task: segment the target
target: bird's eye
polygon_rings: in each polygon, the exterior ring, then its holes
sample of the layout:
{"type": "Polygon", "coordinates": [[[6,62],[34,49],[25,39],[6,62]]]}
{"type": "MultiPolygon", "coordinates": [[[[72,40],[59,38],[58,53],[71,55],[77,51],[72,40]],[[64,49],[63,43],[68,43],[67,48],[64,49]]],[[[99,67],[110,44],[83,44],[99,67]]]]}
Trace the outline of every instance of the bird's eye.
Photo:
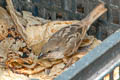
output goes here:
{"type": "Polygon", "coordinates": [[[51,51],[48,51],[48,53],[51,53],[51,51]]]}

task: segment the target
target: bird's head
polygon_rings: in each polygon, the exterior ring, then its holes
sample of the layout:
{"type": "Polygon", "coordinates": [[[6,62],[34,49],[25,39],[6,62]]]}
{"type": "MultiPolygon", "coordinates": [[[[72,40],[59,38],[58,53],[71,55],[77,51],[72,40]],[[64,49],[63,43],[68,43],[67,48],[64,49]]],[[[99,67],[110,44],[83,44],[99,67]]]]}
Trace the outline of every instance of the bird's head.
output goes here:
{"type": "Polygon", "coordinates": [[[39,53],[38,59],[57,59],[63,56],[60,55],[63,53],[63,50],[57,42],[53,41],[48,41],[42,48],[40,54],[39,53]]]}

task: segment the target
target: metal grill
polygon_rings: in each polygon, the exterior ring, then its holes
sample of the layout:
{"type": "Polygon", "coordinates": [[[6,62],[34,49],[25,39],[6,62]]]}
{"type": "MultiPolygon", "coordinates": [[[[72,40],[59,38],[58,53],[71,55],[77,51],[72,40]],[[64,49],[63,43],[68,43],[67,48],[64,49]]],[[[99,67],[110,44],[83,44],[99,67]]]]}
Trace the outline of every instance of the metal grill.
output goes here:
{"type": "MultiPolygon", "coordinates": [[[[19,11],[21,12],[23,10],[31,11],[32,12],[34,16],[38,16],[42,17],[46,19],[57,20],[71,20],[75,19],[79,20],[86,16],[99,2],[98,0],[29,0],[29,3],[28,0],[13,0],[15,8],[19,11]]],[[[103,40],[110,35],[119,28],[120,20],[120,16],[119,12],[120,4],[119,6],[120,1],[118,0],[104,0],[105,4],[106,2],[106,7],[108,8],[108,12],[102,16],[102,17],[98,19],[94,25],[97,26],[96,31],[97,32],[94,32],[91,30],[90,29],[89,33],[90,35],[92,31],[93,33],[92,35],[95,35],[98,39],[103,40]],[[104,35],[106,36],[103,36],[104,35]]]]}
{"type": "MultiPolygon", "coordinates": [[[[107,38],[107,39],[103,41],[103,43],[94,49],[88,54],[81,59],[70,67],[67,71],[64,72],[59,76],[54,80],[104,80],[104,77],[108,74],[110,75],[109,80],[114,80],[114,69],[117,67],[119,67],[119,71],[120,69],[120,47],[120,30],[115,33],[107,38]]],[[[86,16],[99,2],[98,0],[28,0],[13,0],[15,8],[19,11],[25,10],[30,11],[34,14],[33,15],[42,17],[46,19],[57,20],[57,19],[68,20],[77,19],[79,20],[86,16]]],[[[106,7],[108,8],[108,12],[104,15],[98,20],[98,23],[100,23],[99,27],[97,27],[98,29],[97,38],[101,39],[101,35],[103,35],[103,34],[102,30],[104,29],[111,30],[111,33],[119,28],[120,28],[120,0],[104,0],[105,4],[106,2],[106,7]]],[[[120,71],[119,72],[119,78],[120,76],[120,71]]],[[[2,5],[3,6],[6,4],[2,5]]],[[[33,78],[32,80],[34,80],[33,78]]]]}
{"type": "MultiPolygon", "coordinates": [[[[109,74],[109,80],[114,80],[114,74],[113,76],[114,70],[117,67],[119,67],[120,70],[119,64],[120,66],[120,53],[119,55],[120,49],[119,51],[120,44],[120,40],[118,37],[120,36],[120,32],[117,32],[111,36],[107,39],[99,46],[92,51],[82,59],[76,63],[65,72],[56,78],[55,80],[104,80],[104,77],[109,74]],[[93,52],[94,54],[96,56],[93,56],[93,52]],[[88,60],[87,64],[86,61],[86,60],[88,60]]],[[[39,0],[36,0],[41,2],[39,3],[45,4],[44,6],[42,5],[38,8],[44,8],[43,13],[45,13],[44,16],[45,19],[48,15],[48,13],[50,14],[52,20],[53,20],[57,19],[57,15],[59,12],[62,16],[62,19],[66,20],[69,19],[80,19],[87,15],[98,3],[100,1],[94,0],[58,0],[59,2],[57,3],[62,3],[56,5],[55,1],[51,0],[44,0],[43,2],[39,0]],[[50,3],[48,5],[46,2],[46,1],[50,3]],[[70,3],[71,3],[71,5],[67,4],[70,3]],[[46,11],[48,11],[48,12],[47,14],[46,11]]],[[[114,31],[118,29],[119,28],[120,20],[120,1],[118,0],[104,0],[105,4],[106,2],[106,7],[108,8],[108,12],[103,16],[100,19],[101,23],[102,21],[102,26],[105,28],[107,25],[107,29],[114,29],[114,31]]],[[[103,35],[99,33],[101,33],[101,31],[100,31],[99,31],[98,38],[100,38],[99,36],[103,35]]],[[[101,30],[100,28],[98,29],[101,30]]],[[[120,71],[118,72],[120,73],[120,71]]],[[[120,76],[120,74],[118,75],[120,76]]],[[[37,4],[36,5],[37,7],[37,4]]]]}
{"type": "Polygon", "coordinates": [[[40,14],[39,15],[47,19],[52,19],[53,20],[60,19],[60,18],[65,20],[70,19],[80,19],[83,14],[75,12],[77,11],[77,7],[76,2],[77,4],[76,0],[34,0],[36,1],[33,0],[33,1],[37,7],[38,7],[40,12],[39,11],[40,14]],[[40,13],[45,13],[43,14],[40,13]],[[38,4],[39,3],[41,4],[38,4]],[[43,4],[45,5],[42,5],[43,4]]]}
{"type": "MultiPolygon", "coordinates": [[[[120,30],[118,31],[102,42],[102,44],[101,44],[95,48],[85,56],[77,62],[71,66],[68,70],[64,72],[54,80],[104,80],[104,77],[108,74],[110,74],[109,80],[116,80],[112,78],[114,78],[113,71],[116,67],[119,67],[120,63],[120,48],[119,50],[120,44],[120,30]]],[[[120,75],[119,72],[118,74],[120,75]]]]}

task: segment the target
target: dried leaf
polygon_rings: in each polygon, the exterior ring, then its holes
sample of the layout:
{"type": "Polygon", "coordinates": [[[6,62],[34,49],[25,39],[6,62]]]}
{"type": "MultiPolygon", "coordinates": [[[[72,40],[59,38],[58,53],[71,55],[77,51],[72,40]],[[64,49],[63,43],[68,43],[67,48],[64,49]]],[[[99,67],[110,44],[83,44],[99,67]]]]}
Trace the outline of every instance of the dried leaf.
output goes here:
{"type": "Polygon", "coordinates": [[[47,67],[51,67],[52,66],[51,62],[50,62],[47,60],[40,60],[39,62],[40,66],[47,67]]]}
{"type": "Polygon", "coordinates": [[[7,12],[4,8],[0,7],[0,40],[4,39],[8,34],[8,28],[12,27],[14,25],[11,18],[7,12]]]}
{"type": "Polygon", "coordinates": [[[0,42],[0,57],[3,57],[3,61],[7,58],[7,54],[10,48],[15,41],[13,38],[6,38],[6,39],[0,42]]]}
{"type": "Polygon", "coordinates": [[[73,58],[76,62],[76,60],[81,58],[94,48],[101,43],[101,41],[96,39],[95,37],[92,44],[91,42],[91,45],[87,48],[82,48],[86,50],[81,50],[81,51],[73,55],[73,58]]]}
{"type": "Polygon", "coordinates": [[[86,36],[83,40],[80,46],[81,47],[83,47],[88,46],[92,44],[95,38],[93,37],[95,36],[86,36]]]}
{"type": "Polygon", "coordinates": [[[28,77],[23,75],[24,74],[18,74],[11,72],[13,71],[8,70],[0,69],[0,80],[29,80],[29,78],[28,77]]]}
{"type": "Polygon", "coordinates": [[[12,52],[13,51],[17,51],[21,48],[26,46],[26,43],[21,40],[17,40],[11,47],[12,52]]]}
{"type": "Polygon", "coordinates": [[[48,20],[46,20],[42,18],[33,16],[31,12],[26,11],[22,11],[23,15],[23,20],[24,18],[27,22],[27,26],[26,24],[27,27],[37,25],[35,26],[40,25],[41,25],[46,23],[50,21],[48,20]]]}
{"type": "Polygon", "coordinates": [[[7,23],[0,19],[0,40],[3,40],[8,34],[8,29],[9,25],[8,27],[7,23]]]}
{"type": "Polygon", "coordinates": [[[61,64],[58,64],[52,67],[51,71],[49,75],[50,76],[55,76],[59,74],[63,69],[65,66],[65,64],[63,63],[59,63],[61,64]]]}
{"type": "Polygon", "coordinates": [[[14,24],[10,16],[4,8],[0,7],[0,19],[1,21],[6,23],[8,26],[9,27],[13,26],[14,24]]]}

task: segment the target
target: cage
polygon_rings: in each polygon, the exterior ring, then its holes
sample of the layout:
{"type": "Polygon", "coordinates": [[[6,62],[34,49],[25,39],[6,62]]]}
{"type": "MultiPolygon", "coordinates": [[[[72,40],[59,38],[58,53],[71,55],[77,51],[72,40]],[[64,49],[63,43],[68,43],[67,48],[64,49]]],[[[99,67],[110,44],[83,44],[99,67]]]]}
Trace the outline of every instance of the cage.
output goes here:
{"type": "MultiPolygon", "coordinates": [[[[86,16],[94,7],[95,6],[100,2],[95,0],[88,1],[90,0],[54,0],[56,1],[48,0],[25,0],[27,1],[21,0],[13,0],[14,5],[16,9],[16,10],[21,12],[22,10],[26,10],[32,12],[32,13],[34,16],[38,16],[46,19],[57,20],[75,20],[75,19],[79,20],[86,16]]],[[[95,25],[97,24],[97,26],[99,25],[100,27],[97,27],[95,31],[88,31],[89,34],[95,35],[98,39],[103,40],[108,36],[118,29],[119,27],[119,0],[113,1],[114,0],[108,1],[110,0],[104,0],[105,3],[109,10],[108,11],[105,15],[98,20],[97,21],[95,25]],[[112,27],[111,25],[112,23],[112,27]],[[97,23],[98,22],[100,23],[97,23]],[[103,27],[104,26],[106,27],[103,27]],[[116,27],[113,27],[114,26],[116,27]]],[[[6,5],[5,1],[1,1],[1,5],[4,6],[6,5]]],[[[94,28],[93,26],[92,29],[94,28]]]]}
{"type": "MultiPolygon", "coordinates": [[[[99,46],[92,50],[89,54],[85,56],[80,60],[73,65],[77,65],[75,66],[71,66],[68,70],[64,72],[54,80],[104,80],[104,76],[105,76],[108,74],[110,74],[110,80],[114,80],[113,73],[113,71],[115,68],[120,66],[119,58],[120,54],[119,56],[120,37],[119,39],[120,34],[119,30],[118,31],[120,25],[120,1],[118,0],[104,0],[108,9],[107,13],[105,14],[101,17],[94,23],[92,28],[88,31],[88,34],[91,34],[97,37],[98,39],[103,40],[105,40],[99,46]],[[94,29],[95,27],[95,31],[91,31],[94,29]],[[85,63],[87,59],[87,61],[89,62],[85,63]],[[93,56],[92,53],[95,53],[93,56]],[[114,31],[118,30],[117,32],[114,31]],[[114,34],[112,33],[115,32],[114,34]]],[[[31,11],[34,16],[38,16],[42,17],[46,19],[55,20],[80,20],[84,17],[98,4],[100,0],[13,0],[14,5],[17,11],[21,12],[23,10],[31,11]]],[[[6,6],[5,1],[0,1],[0,3],[2,6],[6,6]]],[[[37,80],[35,79],[30,79],[33,80],[37,80]]],[[[120,76],[120,71],[119,74],[120,76]]]]}

